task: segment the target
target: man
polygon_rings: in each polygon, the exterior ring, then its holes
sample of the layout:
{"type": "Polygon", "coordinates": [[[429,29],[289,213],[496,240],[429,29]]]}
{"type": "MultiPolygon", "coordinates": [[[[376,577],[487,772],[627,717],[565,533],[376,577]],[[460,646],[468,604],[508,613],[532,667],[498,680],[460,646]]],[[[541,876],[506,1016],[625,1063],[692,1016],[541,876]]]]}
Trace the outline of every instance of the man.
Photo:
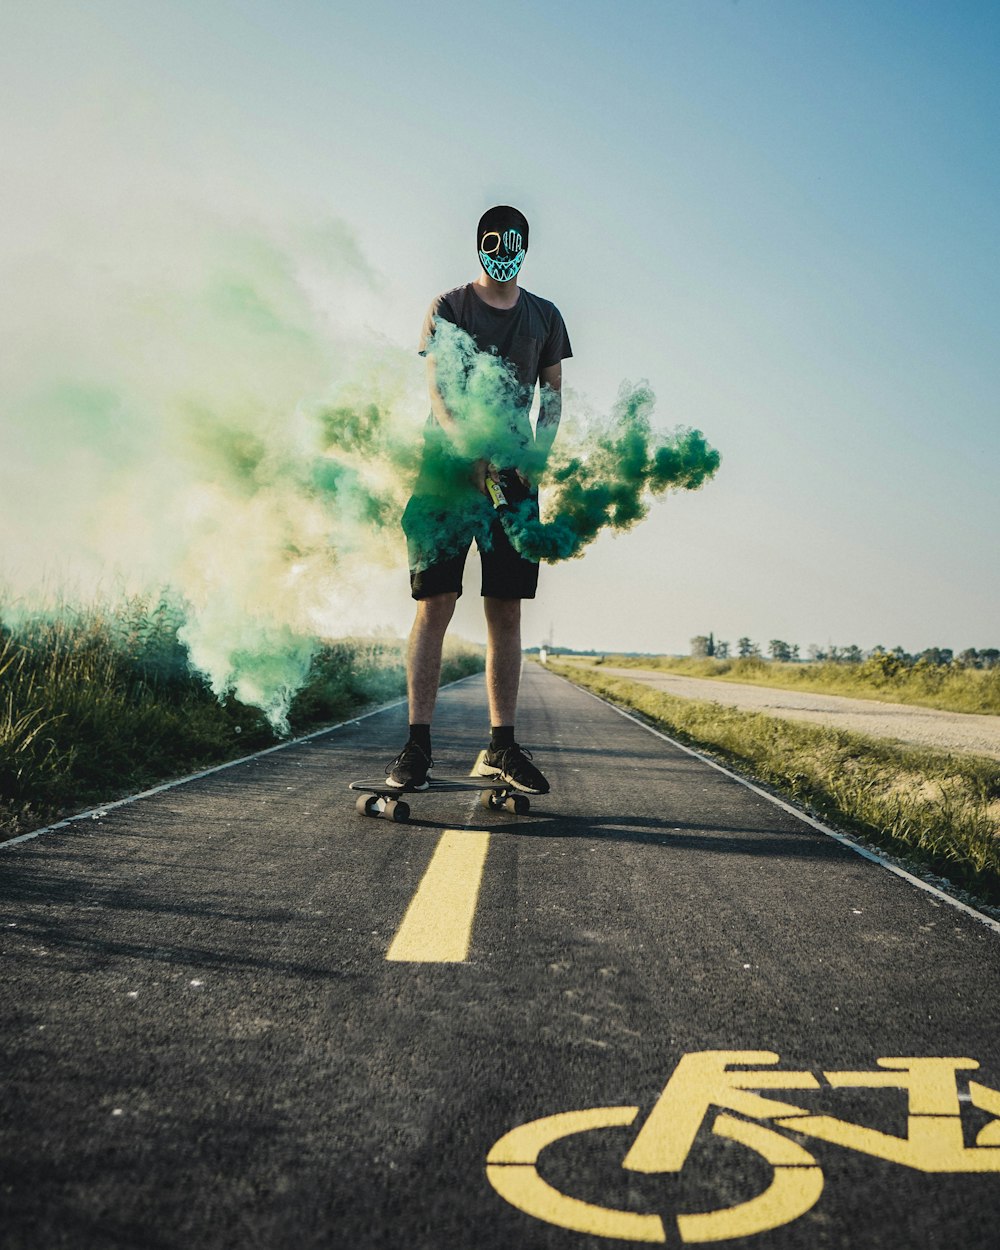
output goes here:
{"type": "Polygon", "coordinates": [[[521,662],[521,600],[535,597],[539,566],[516,552],[491,501],[523,504],[537,512],[537,481],[555,437],[561,414],[561,361],[573,355],[564,323],[555,305],[519,287],[517,278],[528,247],[528,221],[516,208],[500,205],[485,212],[477,227],[477,250],[482,270],[477,280],[447,292],[432,304],[424,323],[419,352],[426,357],[431,404],[421,476],[402,520],[408,543],[412,595],[418,604],[408,649],[409,740],[386,770],[389,783],[402,789],[426,789],[432,764],[430,729],[440,676],[443,640],[462,589],[463,568],[473,538],[479,547],[487,636],[486,679],[491,725],[491,740],[476,762],[475,775],[502,779],[520,791],[536,794],[548,792],[548,782],[515,739],[515,718],[521,662]],[[537,382],[541,384],[539,415],[533,432],[528,418],[537,382]],[[477,402],[468,402],[462,387],[475,377],[477,402]],[[490,379],[493,390],[483,391],[482,379],[490,379]]]}

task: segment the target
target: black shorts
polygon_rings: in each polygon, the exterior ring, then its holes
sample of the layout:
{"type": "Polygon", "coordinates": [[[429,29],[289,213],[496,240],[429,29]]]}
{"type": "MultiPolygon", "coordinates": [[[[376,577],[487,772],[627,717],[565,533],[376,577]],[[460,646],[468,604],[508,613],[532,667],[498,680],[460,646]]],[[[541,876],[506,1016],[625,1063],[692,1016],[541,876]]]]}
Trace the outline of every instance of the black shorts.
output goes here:
{"type": "MultiPolygon", "coordinates": [[[[533,599],[536,593],[539,567],[537,562],[525,559],[514,549],[501,522],[497,518],[490,528],[491,545],[488,550],[476,539],[482,565],[481,592],[482,596],[503,599],[533,599]]],[[[472,537],[465,548],[457,552],[445,553],[431,564],[421,567],[413,542],[409,542],[411,596],[419,600],[446,593],[462,594],[463,573],[472,537]]]]}

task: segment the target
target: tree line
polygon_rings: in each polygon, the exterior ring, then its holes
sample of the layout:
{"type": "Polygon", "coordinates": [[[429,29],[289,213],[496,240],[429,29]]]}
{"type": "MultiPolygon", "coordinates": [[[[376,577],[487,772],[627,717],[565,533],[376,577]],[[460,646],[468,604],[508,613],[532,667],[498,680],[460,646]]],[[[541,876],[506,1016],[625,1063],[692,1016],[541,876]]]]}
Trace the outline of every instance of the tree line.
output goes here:
{"type": "MultiPolygon", "coordinates": [[[[890,649],[880,644],[866,651],[855,644],[843,646],[831,645],[825,648],[810,643],[805,658],[811,661],[852,664],[875,660],[883,669],[897,671],[902,668],[911,668],[919,664],[924,666],[990,669],[1000,666],[1000,648],[967,648],[956,655],[951,648],[931,647],[912,655],[900,646],[890,649]]],[[[737,639],[734,651],[729,641],[718,640],[712,634],[695,636],[690,640],[692,658],[764,658],[761,647],[747,636],[737,639]]],[[[767,643],[767,655],[773,660],[785,662],[801,662],[800,644],[790,644],[784,640],[772,639],[767,643]]]]}

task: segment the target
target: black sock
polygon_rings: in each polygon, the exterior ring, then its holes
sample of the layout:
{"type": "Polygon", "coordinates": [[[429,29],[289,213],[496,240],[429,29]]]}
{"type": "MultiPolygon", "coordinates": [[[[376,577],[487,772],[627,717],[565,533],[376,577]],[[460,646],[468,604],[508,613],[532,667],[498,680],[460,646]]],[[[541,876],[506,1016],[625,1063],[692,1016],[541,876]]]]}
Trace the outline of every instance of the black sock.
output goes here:
{"type": "Polygon", "coordinates": [[[501,749],[515,745],[514,726],[492,726],[490,747],[495,750],[501,749]]]}
{"type": "Polygon", "coordinates": [[[425,724],[410,724],[409,729],[409,733],[410,741],[416,742],[430,758],[431,750],[430,723],[425,724]]]}

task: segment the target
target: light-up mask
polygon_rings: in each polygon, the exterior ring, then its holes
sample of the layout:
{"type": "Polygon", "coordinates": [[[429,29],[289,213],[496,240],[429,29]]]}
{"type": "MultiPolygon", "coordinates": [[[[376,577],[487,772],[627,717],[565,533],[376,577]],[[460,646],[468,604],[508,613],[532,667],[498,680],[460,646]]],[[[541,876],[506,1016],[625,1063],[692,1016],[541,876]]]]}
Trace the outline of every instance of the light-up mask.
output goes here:
{"type": "Polygon", "coordinates": [[[522,265],[528,247],[528,224],[522,214],[508,206],[499,206],[488,211],[480,221],[477,235],[479,258],[486,273],[498,282],[509,282],[516,276],[522,265]]]}

